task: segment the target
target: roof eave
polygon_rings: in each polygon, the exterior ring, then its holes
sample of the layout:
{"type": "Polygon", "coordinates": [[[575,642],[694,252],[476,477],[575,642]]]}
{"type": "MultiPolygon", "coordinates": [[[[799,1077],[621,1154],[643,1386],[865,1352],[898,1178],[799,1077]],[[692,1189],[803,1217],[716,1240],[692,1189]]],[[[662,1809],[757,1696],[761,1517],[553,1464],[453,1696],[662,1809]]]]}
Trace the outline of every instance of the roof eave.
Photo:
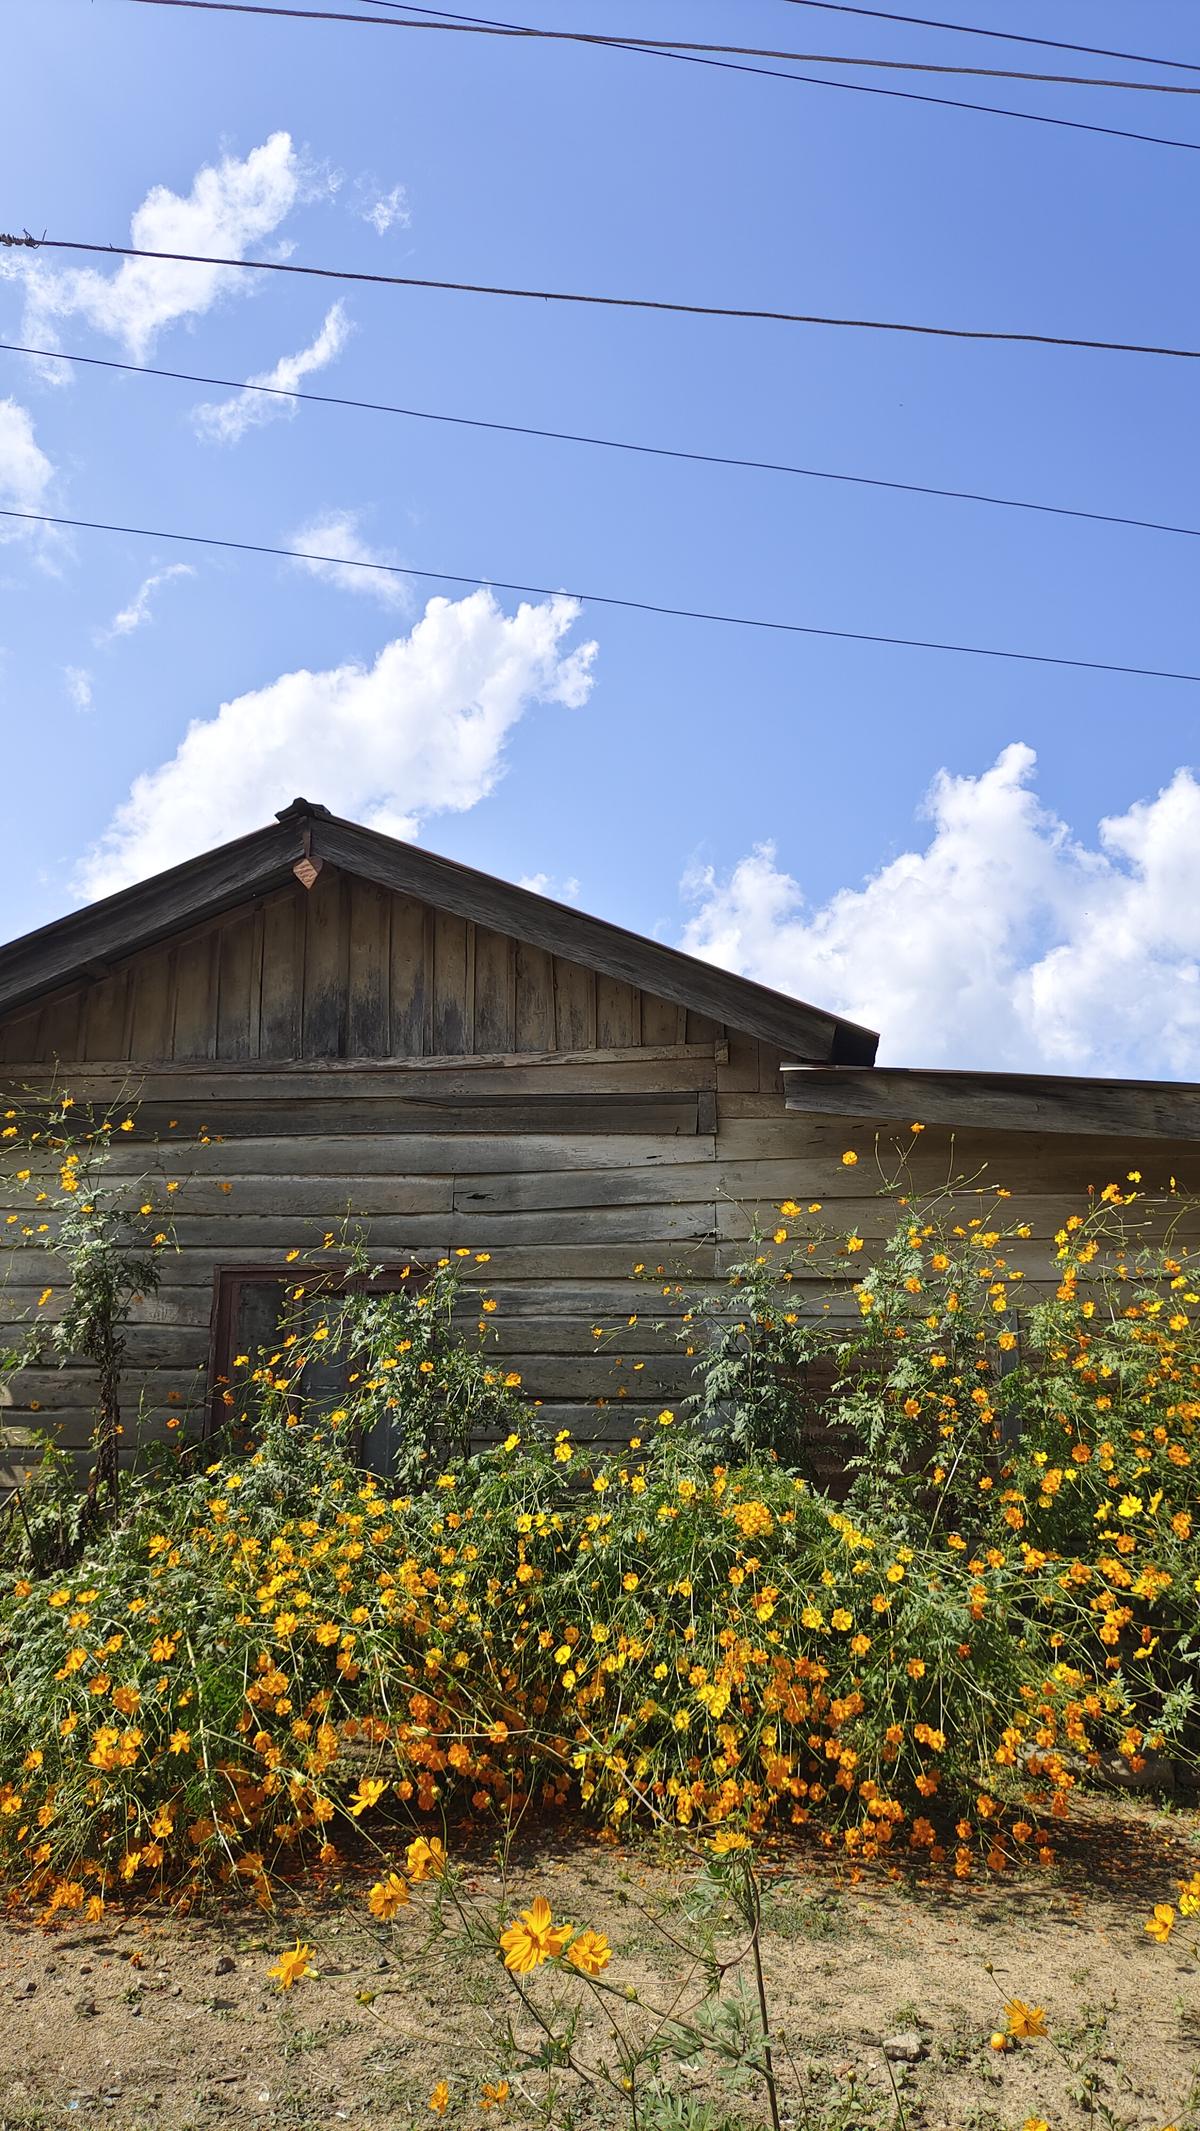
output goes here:
{"type": "Polygon", "coordinates": [[[0,949],[0,1013],[8,1013],[53,990],[104,970],[109,964],[156,943],[179,929],[201,922],[286,882],[303,851],[302,831],[290,821],[262,829],[98,901],[22,937],[0,949]]]}
{"type": "Polygon", "coordinates": [[[918,1123],[961,1128],[1185,1141],[1200,1140],[1200,1084],[1111,1078],[874,1067],[869,1073],[833,1064],[784,1066],[786,1109],[888,1124],[918,1123]]]}

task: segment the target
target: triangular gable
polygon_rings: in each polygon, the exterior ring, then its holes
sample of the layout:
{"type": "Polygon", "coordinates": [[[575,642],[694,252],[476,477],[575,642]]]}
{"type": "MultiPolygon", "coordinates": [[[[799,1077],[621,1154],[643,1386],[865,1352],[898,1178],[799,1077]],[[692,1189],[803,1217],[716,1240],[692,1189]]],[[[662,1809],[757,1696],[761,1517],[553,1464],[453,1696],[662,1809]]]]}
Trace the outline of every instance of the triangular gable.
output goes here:
{"type": "Polygon", "coordinates": [[[0,1011],[6,1060],[388,1056],[571,1050],[707,1040],[722,1028],[759,1037],[796,1059],[870,1065],[877,1045],[871,1032],[596,918],[350,822],[299,799],[270,826],[121,892],[0,949],[0,1011]]]}

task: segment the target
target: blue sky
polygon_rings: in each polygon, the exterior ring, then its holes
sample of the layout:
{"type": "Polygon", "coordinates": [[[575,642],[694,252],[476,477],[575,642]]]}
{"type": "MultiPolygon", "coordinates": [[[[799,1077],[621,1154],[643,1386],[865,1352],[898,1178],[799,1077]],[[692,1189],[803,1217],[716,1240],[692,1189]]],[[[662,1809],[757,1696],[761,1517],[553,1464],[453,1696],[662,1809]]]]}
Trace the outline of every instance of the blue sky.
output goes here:
{"type": "MultiPolygon", "coordinates": [[[[10,794],[0,931],[6,938],[57,915],[92,888],[222,839],[303,793],[417,831],[425,844],[729,962],[884,1027],[893,1060],[1200,1075],[1200,792],[1192,779],[1197,691],[1182,685],[702,626],[587,607],[574,623],[515,625],[516,598],[444,616],[436,638],[379,658],[418,625],[428,587],[405,607],[278,561],[187,553],[160,542],[85,534],[0,545],[0,700],[10,794]],[[169,765],[190,726],[250,697],[237,712],[109,832],[135,781],[169,765]],[[349,724],[321,723],[331,686],[354,693],[349,724]],[[359,665],[371,683],[291,684],[359,665]]],[[[2,225],[117,243],[156,186],[187,200],[203,170],[246,171],[255,151],[288,209],[247,247],[370,270],[1198,345],[1194,255],[1199,157],[1160,148],[591,50],[146,9],[118,0],[40,0],[6,16],[10,78],[55,89],[9,102],[0,193],[2,225]]],[[[1193,541],[307,406],[222,443],[196,421],[206,389],[94,371],[54,378],[22,357],[0,354],[12,489],[54,511],[280,543],[318,526],[373,553],[429,567],[819,623],[1199,671],[1193,541]]],[[[318,340],[345,345],[308,382],[314,390],[1197,523],[1195,364],[670,317],[253,276],[148,334],[155,287],[81,299],[62,278],[96,262],[40,254],[40,327],[67,349],[237,377],[259,376],[318,340]]],[[[519,20],[971,64],[1074,67],[1068,56],[755,0],[532,0],[519,20]]],[[[956,0],[955,18],[1200,60],[1200,21],[1190,0],[956,0]]],[[[1193,100],[1011,83],[945,85],[950,92],[1200,140],[1193,100]]],[[[28,324],[28,256],[11,254],[0,290],[0,338],[28,324]]]]}

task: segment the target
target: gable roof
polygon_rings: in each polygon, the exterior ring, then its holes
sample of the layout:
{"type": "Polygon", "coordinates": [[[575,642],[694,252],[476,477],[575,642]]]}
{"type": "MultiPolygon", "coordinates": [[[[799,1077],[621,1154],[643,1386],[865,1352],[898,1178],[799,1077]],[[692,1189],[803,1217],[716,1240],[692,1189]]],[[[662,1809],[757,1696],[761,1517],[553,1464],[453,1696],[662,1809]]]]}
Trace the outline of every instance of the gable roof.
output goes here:
{"type": "Polygon", "coordinates": [[[0,948],[0,1015],[81,978],[103,974],[110,965],[179,931],[284,885],[305,861],[336,868],[591,967],[776,1046],[799,1060],[870,1067],[879,1038],[868,1029],[577,910],[337,816],[318,804],[298,799],[276,816],[275,822],[60,919],[0,948]]]}

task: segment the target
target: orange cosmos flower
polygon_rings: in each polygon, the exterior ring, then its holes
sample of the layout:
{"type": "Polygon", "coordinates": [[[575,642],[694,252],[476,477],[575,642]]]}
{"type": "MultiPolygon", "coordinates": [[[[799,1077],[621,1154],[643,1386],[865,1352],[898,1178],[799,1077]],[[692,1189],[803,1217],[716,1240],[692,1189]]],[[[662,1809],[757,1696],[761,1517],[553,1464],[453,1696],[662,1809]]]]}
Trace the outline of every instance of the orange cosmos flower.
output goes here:
{"type": "Polygon", "coordinates": [[[499,1937],[505,1965],[512,1973],[519,1975],[529,1974],[546,1959],[560,1955],[571,1936],[571,1926],[554,1925],[550,1905],[541,1895],[499,1937]]]}
{"type": "Polygon", "coordinates": [[[368,1896],[368,1906],[372,1914],[381,1921],[389,1920],[409,1899],[408,1884],[393,1870],[372,1887],[368,1896]]]}
{"type": "Polygon", "coordinates": [[[1029,2039],[1046,2036],[1045,2016],[1043,2008],[1029,2005],[1015,1998],[1006,2004],[1005,2009],[1008,2035],[1014,2039],[1029,2039]]]}
{"type": "Polygon", "coordinates": [[[589,1928],[582,1931],[567,1949],[567,1958],[576,1968],[589,1977],[598,1976],[611,1960],[611,1949],[605,1936],[589,1928]]]}

